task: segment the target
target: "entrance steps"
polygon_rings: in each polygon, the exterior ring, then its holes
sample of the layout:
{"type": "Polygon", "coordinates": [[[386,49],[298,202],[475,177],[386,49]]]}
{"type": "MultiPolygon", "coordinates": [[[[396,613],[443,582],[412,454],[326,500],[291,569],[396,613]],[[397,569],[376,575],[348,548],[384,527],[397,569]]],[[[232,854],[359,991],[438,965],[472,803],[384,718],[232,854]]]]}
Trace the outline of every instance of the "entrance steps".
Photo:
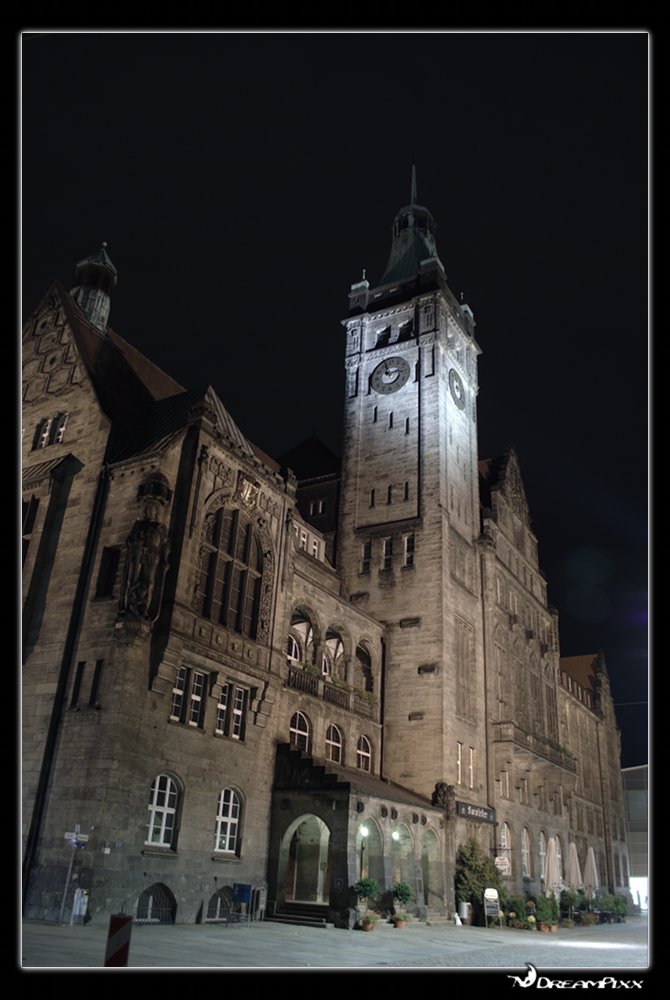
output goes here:
{"type": "Polygon", "coordinates": [[[427,910],[425,920],[427,926],[452,926],[454,922],[453,920],[453,916],[435,911],[427,910]]]}
{"type": "Polygon", "coordinates": [[[333,927],[333,923],[328,923],[328,906],[324,904],[301,902],[286,901],[278,905],[273,915],[265,915],[265,920],[287,924],[325,928],[333,927]]]}

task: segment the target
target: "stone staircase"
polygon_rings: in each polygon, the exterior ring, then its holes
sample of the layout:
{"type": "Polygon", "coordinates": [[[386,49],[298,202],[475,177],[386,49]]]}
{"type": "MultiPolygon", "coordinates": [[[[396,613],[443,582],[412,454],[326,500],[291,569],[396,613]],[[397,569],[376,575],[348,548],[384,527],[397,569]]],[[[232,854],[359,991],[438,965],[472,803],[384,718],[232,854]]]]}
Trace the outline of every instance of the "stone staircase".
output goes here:
{"type": "Polygon", "coordinates": [[[273,915],[266,915],[265,920],[287,924],[323,928],[333,928],[333,924],[327,922],[328,906],[324,904],[305,902],[298,902],[286,901],[278,905],[273,915]]]}
{"type": "Polygon", "coordinates": [[[425,916],[425,921],[427,926],[454,926],[453,916],[448,914],[428,909],[425,916]]]}

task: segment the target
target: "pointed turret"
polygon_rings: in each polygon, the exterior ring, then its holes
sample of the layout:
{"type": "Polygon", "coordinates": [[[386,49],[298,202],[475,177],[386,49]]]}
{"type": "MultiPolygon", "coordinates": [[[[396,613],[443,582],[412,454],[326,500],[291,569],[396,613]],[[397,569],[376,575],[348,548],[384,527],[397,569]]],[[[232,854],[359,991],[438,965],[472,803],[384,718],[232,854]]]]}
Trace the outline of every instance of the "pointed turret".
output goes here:
{"type": "Polygon", "coordinates": [[[413,165],[411,177],[410,203],[399,210],[395,218],[392,229],[392,245],[387,265],[379,284],[381,286],[394,282],[409,280],[438,265],[445,272],[438,256],[435,238],[437,226],[429,209],[418,204],[416,170],[413,165]]]}
{"type": "Polygon", "coordinates": [[[400,209],[394,220],[392,228],[392,244],[387,264],[381,279],[370,289],[370,283],[364,280],[351,286],[350,295],[350,312],[354,313],[366,310],[372,305],[376,308],[384,301],[405,301],[418,293],[438,288],[452,295],[448,289],[444,267],[438,255],[435,237],[437,225],[429,209],[418,203],[416,168],[412,166],[409,204],[400,209]]]}
{"type": "Polygon", "coordinates": [[[117,270],[111,261],[106,250],[107,244],[103,242],[99,251],[80,261],[76,266],[76,284],[71,293],[86,315],[93,326],[102,333],[106,332],[110,310],[110,299],[111,291],[117,283],[117,270]]]}

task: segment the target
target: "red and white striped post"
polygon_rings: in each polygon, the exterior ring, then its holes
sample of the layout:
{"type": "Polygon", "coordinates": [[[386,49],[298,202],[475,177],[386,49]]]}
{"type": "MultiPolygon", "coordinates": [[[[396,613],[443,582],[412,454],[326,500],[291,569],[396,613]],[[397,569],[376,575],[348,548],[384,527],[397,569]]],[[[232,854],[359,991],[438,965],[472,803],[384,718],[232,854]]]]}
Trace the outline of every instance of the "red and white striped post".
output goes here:
{"type": "Polygon", "coordinates": [[[127,967],[128,960],[133,916],[122,914],[113,914],[110,919],[104,966],[109,967],[127,967]]]}

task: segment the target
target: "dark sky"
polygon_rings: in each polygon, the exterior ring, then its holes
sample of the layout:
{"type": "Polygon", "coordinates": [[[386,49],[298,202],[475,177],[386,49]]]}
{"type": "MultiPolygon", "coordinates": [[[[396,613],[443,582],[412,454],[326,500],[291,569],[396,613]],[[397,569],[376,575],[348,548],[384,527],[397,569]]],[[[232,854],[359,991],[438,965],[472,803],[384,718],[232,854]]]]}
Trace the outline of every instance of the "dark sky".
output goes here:
{"type": "Polygon", "coordinates": [[[558,608],[563,655],[605,652],[623,735],[624,767],[647,762],[648,260],[648,107],[650,37],[644,32],[431,32],[95,33],[25,35],[20,46],[22,155],[21,242],[23,309],[29,314],[54,277],[72,287],[75,263],[106,242],[119,274],[110,320],[112,327],[187,387],[212,383],[246,436],[275,457],[315,432],[338,452],[343,402],[343,329],[349,287],[365,269],[373,285],[380,278],[389,253],[392,217],[409,199],[411,163],[417,164],[419,201],[430,208],[438,224],[438,247],[451,287],[474,311],[480,348],[479,440],[482,458],[516,446],[552,603],[558,608]]]}

